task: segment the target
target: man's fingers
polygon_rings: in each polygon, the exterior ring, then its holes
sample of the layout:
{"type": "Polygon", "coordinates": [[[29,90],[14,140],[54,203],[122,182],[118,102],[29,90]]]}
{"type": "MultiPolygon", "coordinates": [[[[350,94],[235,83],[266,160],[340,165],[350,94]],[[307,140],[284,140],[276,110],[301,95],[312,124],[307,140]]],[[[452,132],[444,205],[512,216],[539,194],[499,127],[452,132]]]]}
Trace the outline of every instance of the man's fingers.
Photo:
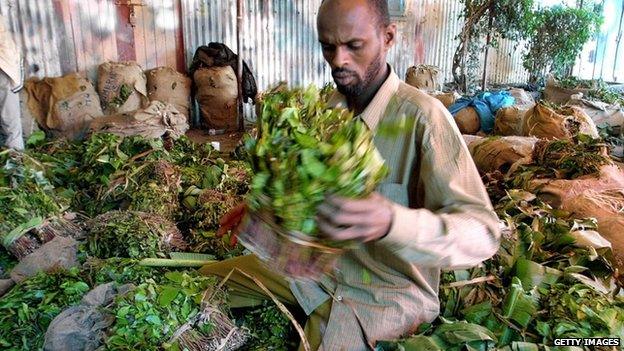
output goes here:
{"type": "Polygon", "coordinates": [[[329,239],[333,240],[342,241],[357,239],[364,239],[369,230],[367,227],[356,225],[348,227],[337,227],[321,219],[318,223],[319,229],[322,234],[329,239]]]}
{"type": "Polygon", "coordinates": [[[365,199],[351,199],[334,196],[331,196],[326,199],[326,203],[330,206],[327,207],[332,207],[340,211],[345,212],[362,213],[369,212],[375,209],[379,204],[377,197],[373,194],[365,199]]]}

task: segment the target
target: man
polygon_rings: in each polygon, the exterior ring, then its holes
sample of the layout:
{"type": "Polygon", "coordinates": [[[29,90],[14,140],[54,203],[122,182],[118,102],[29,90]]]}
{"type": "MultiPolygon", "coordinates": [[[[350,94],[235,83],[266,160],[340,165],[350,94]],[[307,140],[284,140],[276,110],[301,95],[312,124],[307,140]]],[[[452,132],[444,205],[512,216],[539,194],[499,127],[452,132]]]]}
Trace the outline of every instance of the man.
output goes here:
{"type": "MultiPolygon", "coordinates": [[[[372,348],[378,340],[394,339],[413,333],[421,323],[433,321],[439,312],[438,288],[441,269],[473,266],[490,257],[497,251],[499,243],[498,221],[468,150],[448,111],[437,100],[402,82],[386,63],[386,56],[396,38],[396,26],[390,23],[386,0],[325,0],[320,8],[317,25],[324,56],[330,66],[338,91],[332,100],[335,105],[349,108],[375,132],[380,124],[410,120],[411,129],[398,136],[390,137],[376,132],[374,142],[390,169],[390,176],[371,197],[360,200],[329,198],[319,209],[318,225],[325,236],[339,240],[360,240],[360,248],[347,252],[339,259],[336,269],[318,282],[288,281],[264,269],[253,256],[239,258],[203,268],[203,273],[223,276],[236,267],[259,278],[284,302],[301,306],[309,317],[305,330],[313,349],[332,350],[364,350],[372,348]]],[[[261,298],[263,294],[244,277],[234,273],[232,286],[237,297],[261,298]]],[[[239,222],[242,211],[240,207],[224,218],[224,230],[239,222]]]]}
{"type": "Polygon", "coordinates": [[[21,89],[23,81],[23,73],[21,61],[21,56],[12,38],[11,33],[4,25],[5,18],[0,15],[0,146],[4,146],[18,150],[24,149],[24,144],[22,136],[22,129],[20,117],[20,106],[19,99],[17,92],[21,89]]]}

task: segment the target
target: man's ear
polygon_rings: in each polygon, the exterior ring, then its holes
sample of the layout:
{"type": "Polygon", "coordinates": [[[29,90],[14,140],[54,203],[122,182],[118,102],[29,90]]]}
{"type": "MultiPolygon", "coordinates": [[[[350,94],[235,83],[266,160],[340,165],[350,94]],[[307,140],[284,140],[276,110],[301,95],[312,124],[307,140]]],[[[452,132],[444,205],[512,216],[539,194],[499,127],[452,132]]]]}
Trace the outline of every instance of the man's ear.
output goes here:
{"type": "Polygon", "coordinates": [[[387,50],[388,50],[395,44],[396,40],[397,27],[395,23],[392,23],[386,27],[384,35],[384,44],[387,50]]]}

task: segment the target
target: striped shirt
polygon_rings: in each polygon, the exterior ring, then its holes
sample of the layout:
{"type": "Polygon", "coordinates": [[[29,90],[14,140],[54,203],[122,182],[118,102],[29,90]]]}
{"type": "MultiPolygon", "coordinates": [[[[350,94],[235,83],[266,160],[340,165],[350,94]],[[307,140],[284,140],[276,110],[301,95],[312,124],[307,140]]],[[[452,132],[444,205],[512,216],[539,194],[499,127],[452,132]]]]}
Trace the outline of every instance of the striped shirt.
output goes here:
{"type": "MultiPolygon", "coordinates": [[[[319,282],[291,280],[291,290],[308,315],[328,299],[333,298],[332,308],[323,339],[322,350],[365,350],[379,340],[394,339],[414,332],[420,323],[433,321],[439,313],[438,287],[441,269],[455,269],[474,266],[493,255],[498,250],[500,235],[498,221],[479,175],[461,135],[450,114],[438,100],[402,82],[393,70],[366,109],[359,116],[375,134],[374,143],[390,169],[390,176],[378,187],[378,192],[393,202],[394,217],[389,233],[381,240],[365,244],[343,255],[339,260],[333,273],[323,276],[319,282]],[[409,126],[408,130],[392,136],[386,133],[380,133],[378,126],[387,122],[391,125],[401,124],[409,126]]],[[[337,92],[332,99],[332,106],[346,107],[346,99],[337,92]]]]}

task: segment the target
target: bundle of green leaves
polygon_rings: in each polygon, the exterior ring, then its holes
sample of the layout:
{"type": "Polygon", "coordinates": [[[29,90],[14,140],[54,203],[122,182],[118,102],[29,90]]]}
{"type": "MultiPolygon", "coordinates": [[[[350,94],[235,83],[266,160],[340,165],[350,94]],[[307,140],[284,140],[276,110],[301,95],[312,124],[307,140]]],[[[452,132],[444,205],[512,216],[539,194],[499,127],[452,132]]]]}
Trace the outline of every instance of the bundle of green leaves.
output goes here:
{"type": "Polygon", "coordinates": [[[49,325],[54,318],[67,307],[79,302],[83,296],[91,287],[82,279],[78,269],[49,273],[41,273],[19,284],[0,299],[0,348],[13,351],[24,350],[39,350],[43,348],[44,335],[49,325]]]}
{"type": "Polygon", "coordinates": [[[568,219],[567,214],[553,209],[541,202],[532,194],[522,191],[510,191],[508,196],[497,206],[498,215],[509,224],[511,232],[504,235],[499,252],[481,267],[443,273],[440,294],[442,316],[432,324],[422,325],[420,333],[406,339],[381,343],[381,350],[422,350],[457,350],[470,349],[537,350],[539,345],[553,345],[553,339],[563,337],[618,337],[624,334],[624,297],[613,284],[612,254],[594,234],[595,222],[568,219]]]}
{"type": "MultiPolygon", "coordinates": [[[[108,329],[105,343],[107,350],[173,350],[179,350],[178,345],[166,344],[177,329],[201,312],[201,304],[205,291],[210,288],[215,289],[218,281],[214,278],[183,272],[167,272],[165,276],[165,281],[161,284],[149,280],[137,286],[132,292],[118,297],[112,305],[106,309],[116,317],[112,326],[108,329]]],[[[201,325],[199,332],[208,334],[214,326],[209,323],[201,325]]]]}
{"type": "Polygon", "coordinates": [[[369,195],[388,173],[383,160],[372,143],[372,134],[362,121],[353,119],[352,113],[341,109],[333,109],[327,104],[330,89],[321,90],[311,87],[305,90],[299,89],[287,91],[275,89],[263,97],[258,139],[246,139],[246,146],[251,158],[251,163],[254,174],[248,199],[249,206],[253,211],[268,210],[276,217],[276,223],[287,231],[296,231],[312,237],[318,235],[315,220],[316,208],[328,194],[357,198],[369,195]]]}
{"type": "Polygon", "coordinates": [[[101,258],[119,257],[124,258],[136,258],[163,257],[171,251],[186,249],[187,245],[181,233],[174,223],[155,215],[141,212],[129,211],[110,211],[93,219],[89,224],[89,228],[87,248],[89,254],[101,258]]]}
{"type": "Polygon", "coordinates": [[[65,199],[56,195],[54,187],[46,177],[43,170],[44,166],[35,159],[23,154],[10,150],[2,150],[0,154],[0,210],[0,243],[8,250],[20,236],[24,234],[24,229],[29,224],[52,216],[61,214],[67,207],[65,199]]]}

